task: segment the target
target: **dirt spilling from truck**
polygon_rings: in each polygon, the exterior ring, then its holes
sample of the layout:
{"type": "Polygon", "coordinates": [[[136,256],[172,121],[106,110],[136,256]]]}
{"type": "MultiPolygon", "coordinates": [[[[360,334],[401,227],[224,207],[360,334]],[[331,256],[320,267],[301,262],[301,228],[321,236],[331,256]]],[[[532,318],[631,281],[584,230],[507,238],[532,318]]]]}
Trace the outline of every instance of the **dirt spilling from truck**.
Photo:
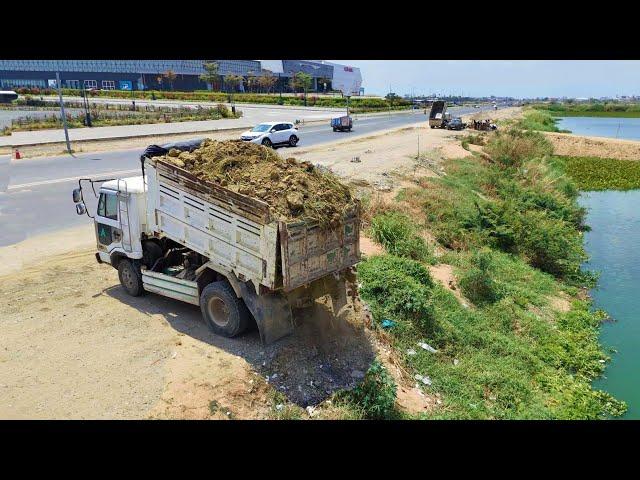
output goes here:
{"type": "Polygon", "coordinates": [[[318,168],[309,162],[289,158],[283,159],[272,149],[262,146],[237,140],[221,141],[206,139],[199,148],[189,152],[172,149],[161,159],[186,170],[200,179],[212,182],[237,193],[261,200],[268,204],[274,217],[285,221],[298,220],[317,222],[324,226],[338,224],[349,209],[353,208],[356,202],[349,188],[328,170],[318,168]]]}

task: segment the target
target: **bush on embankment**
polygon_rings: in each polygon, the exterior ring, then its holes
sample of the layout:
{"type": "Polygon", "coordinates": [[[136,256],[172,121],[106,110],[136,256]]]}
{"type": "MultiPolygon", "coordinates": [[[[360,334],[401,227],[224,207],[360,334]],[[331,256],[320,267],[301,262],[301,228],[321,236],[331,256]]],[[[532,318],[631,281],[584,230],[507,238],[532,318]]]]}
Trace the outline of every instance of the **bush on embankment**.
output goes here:
{"type": "MultiPolygon", "coordinates": [[[[453,266],[462,292],[472,304],[467,304],[438,282],[433,281],[425,261],[416,260],[410,249],[397,249],[387,235],[378,235],[377,240],[397,255],[383,254],[359,263],[360,294],[372,312],[374,328],[383,330],[424,393],[438,400],[434,408],[420,416],[430,418],[509,419],[593,419],[621,415],[627,406],[607,393],[592,388],[591,381],[603,373],[608,358],[597,340],[604,313],[591,311],[589,302],[577,299],[579,289],[593,284],[593,276],[580,271],[580,263],[586,258],[581,241],[584,212],[577,204],[577,188],[565,175],[563,162],[550,156],[551,148],[540,134],[512,130],[492,137],[486,149],[490,159],[477,157],[448,161],[444,177],[422,179],[420,187],[405,189],[397,198],[422,215],[412,215],[413,224],[427,227],[443,247],[449,249],[442,259],[453,266]],[[424,342],[438,351],[421,348],[424,342]]],[[[398,215],[382,214],[385,222],[397,222],[398,215]]]]}

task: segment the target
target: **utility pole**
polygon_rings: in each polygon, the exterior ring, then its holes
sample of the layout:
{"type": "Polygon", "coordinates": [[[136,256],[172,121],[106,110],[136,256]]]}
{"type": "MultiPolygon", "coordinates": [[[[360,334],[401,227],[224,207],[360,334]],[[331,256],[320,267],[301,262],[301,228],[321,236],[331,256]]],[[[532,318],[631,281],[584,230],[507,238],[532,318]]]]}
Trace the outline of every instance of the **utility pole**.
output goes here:
{"type": "Polygon", "coordinates": [[[65,136],[67,149],[68,153],[70,154],[72,153],[69,138],[67,124],[66,116],[65,112],[63,99],[61,89],[61,84],[59,72],[56,72],[56,81],[58,89],[60,105],[61,110],[61,114],[63,122],[65,136]]]}

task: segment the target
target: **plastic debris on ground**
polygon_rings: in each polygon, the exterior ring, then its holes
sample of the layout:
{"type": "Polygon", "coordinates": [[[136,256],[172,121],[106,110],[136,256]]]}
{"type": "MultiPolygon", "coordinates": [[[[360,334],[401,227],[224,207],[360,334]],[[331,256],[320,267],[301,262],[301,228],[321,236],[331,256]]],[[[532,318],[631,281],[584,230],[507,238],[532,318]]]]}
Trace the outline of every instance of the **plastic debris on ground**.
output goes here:
{"type": "Polygon", "coordinates": [[[425,350],[426,350],[432,353],[436,353],[439,351],[428,344],[424,342],[419,342],[416,344],[425,350]]]}
{"type": "Polygon", "coordinates": [[[430,386],[432,383],[431,379],[427,376],[419,375],[421,374],[416,374],[414,378],[419,381],[428,386],[430,386]]]}
{"type": "Polygon", "coordinates": [[[396,324],[397,323],[393,321],[388,319],[383,319],[381,323],[382,328],[384,328],[386,329],[394,327],[396,324]]]}
{"type": "Polygon", "coordinates": [[[416,355],[417,352],[413,349],[408,349],[407,352],[407,354],[411,356],[416,355]]]}

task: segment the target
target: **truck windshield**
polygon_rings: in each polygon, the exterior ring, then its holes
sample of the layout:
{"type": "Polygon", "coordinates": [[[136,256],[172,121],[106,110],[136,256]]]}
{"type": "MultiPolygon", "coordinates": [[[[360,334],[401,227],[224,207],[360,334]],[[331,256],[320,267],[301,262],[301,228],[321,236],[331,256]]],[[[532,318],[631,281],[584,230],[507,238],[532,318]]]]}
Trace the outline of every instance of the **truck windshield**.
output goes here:
{"type": "Polygon", "coordinates": [[[269,124],[259,124],[250,131],[255,132],[264,132],[268,130],[272,126],[269,124]]]}

